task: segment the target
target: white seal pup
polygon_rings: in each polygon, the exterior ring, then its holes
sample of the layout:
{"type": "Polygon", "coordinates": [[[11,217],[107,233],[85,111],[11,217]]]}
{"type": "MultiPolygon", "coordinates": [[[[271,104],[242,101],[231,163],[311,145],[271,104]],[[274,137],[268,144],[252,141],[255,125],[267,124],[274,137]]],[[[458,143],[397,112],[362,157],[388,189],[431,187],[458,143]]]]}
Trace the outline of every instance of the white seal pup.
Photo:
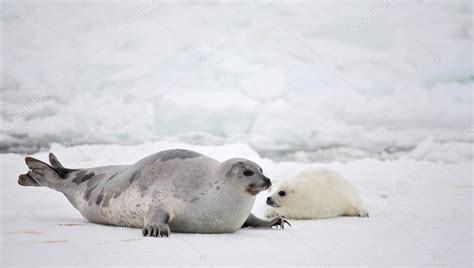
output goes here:
{"type": "Polygon", "coordinates": [[[279,215],[292,219],[317,219],[341,216],[356,216],[365,217],[369,214],[362,208],[362,201],[356,189],[345,179],[333,170],[327,168],[311,167],[298,174],[295,178],[283,182],[267,199],[266,203],[270,206],[265,210],[265,217],[270,218],[279,215]]]}
{"type": "Polygon", "coordinates": [[[270,228],[274,226],[283,228],[286,221],[281,217],[276,217],[270,220],[260,219],[253,215],[251,211],[257,194],[271,186],[270,179],[263,175],[262,170],[257,164],[246,159],[236,158],[221,162],[193,151],[176,149],[159,152],[149,156],[132,165],[110,166],[80,169],[65,169],[53,154],[49,155],[50,165],[34,158],[26,157],[25,161],[29,169],[29,173],[20,175],[18,183],[23,186],[45,186],[63,193],[76,209],[90,222],[112,225],[141,228],[143,235],[159,237],[168,236],[170,232],[213,233],[229,233],[248,226],[270,228]]]}

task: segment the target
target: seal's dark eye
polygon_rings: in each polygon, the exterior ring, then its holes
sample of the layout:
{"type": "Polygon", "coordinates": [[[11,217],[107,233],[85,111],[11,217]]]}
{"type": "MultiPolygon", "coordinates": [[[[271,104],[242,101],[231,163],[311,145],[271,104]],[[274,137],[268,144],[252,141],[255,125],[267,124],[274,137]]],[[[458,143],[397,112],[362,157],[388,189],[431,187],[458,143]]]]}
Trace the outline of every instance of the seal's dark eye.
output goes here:
{"type": "Polygon", "coordinates": [[[279,194],[279,196],[285,196],[286,195],[285,191],[281,191],[277,194],[279,194]]]}
{"type": "Polygon", "coordinates": [[[254,172],[250,170],[246,170],[243,172],[244,176],[250,176],[254,175],[254,172]]]}

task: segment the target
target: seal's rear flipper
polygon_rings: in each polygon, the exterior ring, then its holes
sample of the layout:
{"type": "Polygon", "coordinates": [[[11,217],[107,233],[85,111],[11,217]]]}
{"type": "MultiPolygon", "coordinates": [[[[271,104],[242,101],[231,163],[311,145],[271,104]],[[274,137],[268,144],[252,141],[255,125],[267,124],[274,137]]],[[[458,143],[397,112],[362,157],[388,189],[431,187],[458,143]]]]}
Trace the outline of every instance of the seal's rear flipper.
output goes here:
{"type": "Polygon", "coordinates": [[[59,162],[57,158],[53,153],[49,153],[49,161],[53,169],[63,178],[65,178],[69,173],[74,171],[78,171],[80,169],[70,169],[66,168],[59,162]]]}
{"type": "Polygon", "coordinates": [[[51,187],[54,183],[55,180],[63,179],[59,173],[52,167],[46,163],[34,158],[30,157],[26,157],[25,160],[27,166],[28,166],[29,170],[27,174],[22,174],[19,176],[18,183],[23,186],[46,186],[51,187]]]}
{"type": "Polygon", "coordinates": [[[22,174],[19,176],[18,183],[19,184],[23,186],[42,186],[34,179],[28,174],[22,174]]]}
{"type": "Polygon", "coordinates": [[[59,168],[65,169],[64,168],[60,162],[59,162],[57,158],[53,153],[49,153],[49,161],[52,167],[56,169],[59,168]]]}

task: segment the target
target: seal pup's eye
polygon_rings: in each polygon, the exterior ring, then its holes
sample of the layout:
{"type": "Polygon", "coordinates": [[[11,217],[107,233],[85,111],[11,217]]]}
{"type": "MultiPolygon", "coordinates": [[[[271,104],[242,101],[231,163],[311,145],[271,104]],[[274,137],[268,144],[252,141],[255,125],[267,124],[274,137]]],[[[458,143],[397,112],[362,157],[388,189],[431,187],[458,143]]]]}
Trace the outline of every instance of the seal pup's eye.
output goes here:
{"type": "Polygon", "coordinates": [[[285,191],[281,191],[277,194],[279,194],[279,196],[285,196],[286,195],[285,191]]]}
{"type": "Polygon", "coordinates": [[[254,172],[250,170],[246,170],[243,172],[244,176],[250,176],[254,175],[254,172]]]}

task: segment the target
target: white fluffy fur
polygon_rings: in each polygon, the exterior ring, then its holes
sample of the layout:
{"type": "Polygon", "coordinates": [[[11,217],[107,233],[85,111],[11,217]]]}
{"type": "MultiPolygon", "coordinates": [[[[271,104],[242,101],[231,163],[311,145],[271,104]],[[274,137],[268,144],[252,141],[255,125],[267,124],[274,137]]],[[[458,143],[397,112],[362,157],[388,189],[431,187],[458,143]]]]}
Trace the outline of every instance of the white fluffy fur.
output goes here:
{"type": "Polygon", "coordinates": [[[265,217],[272,217],[278,214],[293,219],[316,219],[340,216],[368,216],[367,212],[362,208],[362,201],[356,189],[345,179],[333,170],[326,168],[312,167],[303,171],[295,178],[285,181],[272,193],[271,197],[278,207],[275,208],[268,206],[265,212],[265,217]],[[278,195],[280,191],[284,191],[287,195],[283,196],[278,195]]]}

